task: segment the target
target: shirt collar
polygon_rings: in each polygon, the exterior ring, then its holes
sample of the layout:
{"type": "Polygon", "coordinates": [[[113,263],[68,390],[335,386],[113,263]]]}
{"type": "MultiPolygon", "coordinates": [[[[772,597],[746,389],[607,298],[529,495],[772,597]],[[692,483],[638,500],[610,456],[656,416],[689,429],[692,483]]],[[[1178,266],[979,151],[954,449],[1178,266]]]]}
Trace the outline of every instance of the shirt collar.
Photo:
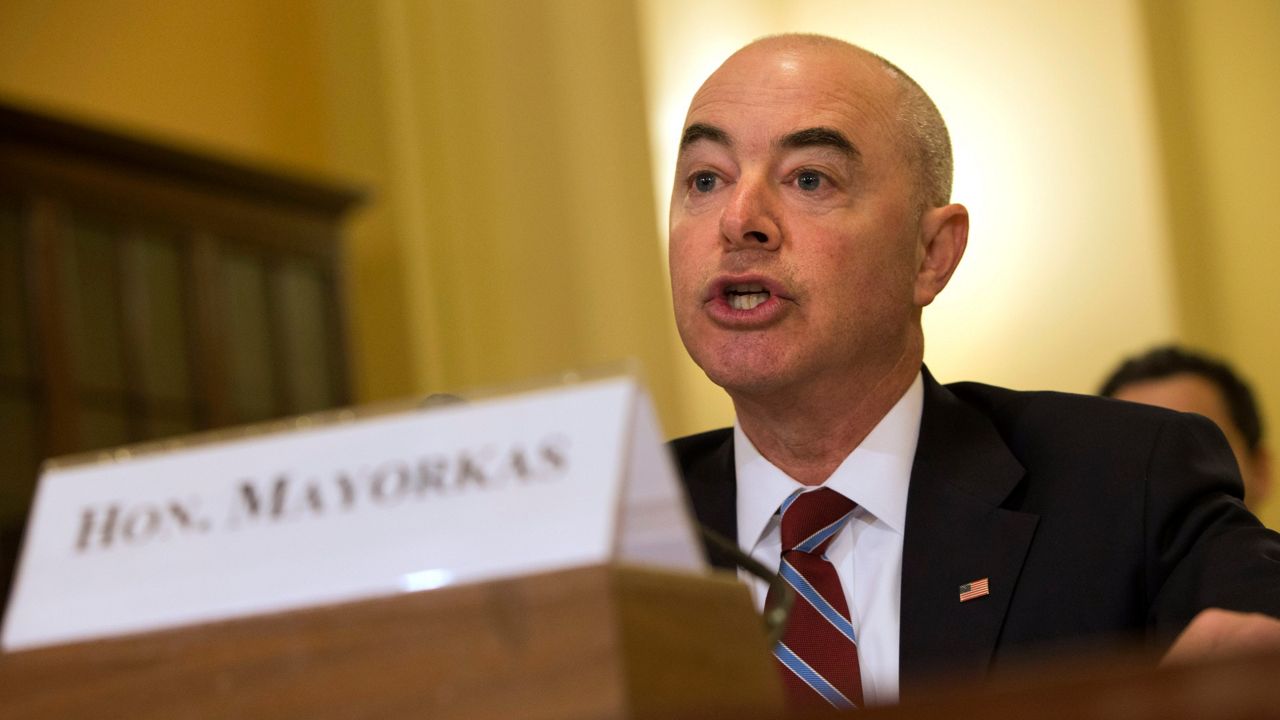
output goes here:
{"type": "MultiPolygon", "coordinates": [[[[924,398],[922,376],[918,373],[911,386],[854,451],[850,453],[823,484],[841,493],[900,535],[904,531],[908,485],[918,438],[924,398]]],[[[760,454],[735,421],[734,428],[734,449],[737,484],[737,511],[739,542],[743,547],[753,547],[763,535],[781,503],[793,493],[806,488],[788,476],[760,454]]]]}

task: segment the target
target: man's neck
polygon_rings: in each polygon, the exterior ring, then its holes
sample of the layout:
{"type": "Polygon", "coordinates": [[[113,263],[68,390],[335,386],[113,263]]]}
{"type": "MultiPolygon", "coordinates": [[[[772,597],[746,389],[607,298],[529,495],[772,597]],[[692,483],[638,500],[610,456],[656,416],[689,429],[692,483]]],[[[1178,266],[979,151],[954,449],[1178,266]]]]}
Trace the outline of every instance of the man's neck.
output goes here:
{"type": "Polygon", "coordinates": [[[773,464],[801,484],[813,486],[823,483],[858,446],[902,397],[920,371],[923,353],[922,349],[905,351],[887,370],[844,379],[834,383],[812,383],[801,389],[792,389],[763,398],[735,395],[733,399],[739,425],[760,453],[773,464]]]}

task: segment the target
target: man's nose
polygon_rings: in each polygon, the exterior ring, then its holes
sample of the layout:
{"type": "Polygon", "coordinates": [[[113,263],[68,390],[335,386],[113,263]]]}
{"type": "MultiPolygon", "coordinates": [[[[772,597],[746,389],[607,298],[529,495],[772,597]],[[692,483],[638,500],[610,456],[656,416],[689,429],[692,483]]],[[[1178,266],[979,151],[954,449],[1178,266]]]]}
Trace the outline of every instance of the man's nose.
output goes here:
{"type": "Polygon", "coordinates": [[[781,234],[776,213],[776,198],[766,180],[751,180],[741,179],[735,186],[733,195],[721,213],[720,226],[723,239],[729,249],[744,249],[753,248],[775,250],[780,246],[781,234]]]}

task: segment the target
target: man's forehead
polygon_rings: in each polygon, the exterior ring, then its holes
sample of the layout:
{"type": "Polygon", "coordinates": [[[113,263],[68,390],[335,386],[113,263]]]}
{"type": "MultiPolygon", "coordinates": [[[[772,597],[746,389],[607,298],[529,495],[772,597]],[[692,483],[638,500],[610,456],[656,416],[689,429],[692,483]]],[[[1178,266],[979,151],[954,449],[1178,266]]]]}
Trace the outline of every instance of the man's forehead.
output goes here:
{"type": "Polygon", "coordinates": [[[695,103],[701,95],[750,92],[761,90],[780,93],[807,94],[830,94],[834,100],[858,95],[864,100],[891,98],[898,85],[893,73],[882,59],[860,48],[839,42],[815,43],[811,41],[776,38],[753,43],[733,54],[709,76],[695,97],[695,103]]]}
{"type": "MultiPolygon", "coordinates": [[[[897,87],[879,65],[871,65],[839,48],[839,52],[795,51],[789,48],[773,52],[749,48],[733,56],[704,83],[692,100],[685,124],[686,131],[697,126],[714,128],[732,138],[776,145],[795,132],[811,128],[830,128],[851,140],[866,135],[875,125],[892,133],[898,96],[897,87]]],[[[724,137],[713,137],[707,133],[696,133],[701,137],[724,141],[724,137]]]]}

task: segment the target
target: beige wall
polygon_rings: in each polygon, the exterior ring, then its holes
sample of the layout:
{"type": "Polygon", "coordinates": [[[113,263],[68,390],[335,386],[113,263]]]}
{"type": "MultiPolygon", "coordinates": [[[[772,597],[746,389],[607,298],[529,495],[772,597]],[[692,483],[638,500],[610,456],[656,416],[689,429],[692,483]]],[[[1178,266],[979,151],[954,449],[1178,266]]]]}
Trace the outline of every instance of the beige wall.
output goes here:
{"type": "Polygon", "coordinates": [[[669,433],[685,433],[727,421],[727,402],[683,356],[669,321],[662,244],[671,141],[695,84],[732,48],[761,33],[818,29],[862,43],[894,59],[931,89],[951,124],[958,153],[957,199],[969,203],[975,220],[970,250],[955,282],[926,316],[930,364],[943,379],[973,378],[1018,386],[1090,391],[1116,357],[1158,340],[1180,338],[1220,350],[1253,377],[1274,420],[1280,413],[1280,380],[1271,363],[1280,343],[1272,279],[1280,274],[1276,216],[1268,210],[1280,184],[1279,123],[1280,7],[1270,0],[1041,3],[989,0],[974,3],[744,0],[710,2],[550,0],[524,2],[415,0],[172,0],[11,0],[0,5],[0,97],[257,162],[337,176],[371,188],[375,199],[352,219],[348,257],[357,386],[363,400],[506,382],[638,355],[645,363],[669,433]]]}
{"type": "Polygon", "coordinates": [[[322,52],[313,1],[303,0],[204,2],[197,0],[121,0],[85,1],[7,0],[0,5],[0,96],[36,106],[255,160],[313,170],[326,170],[328,157],[323,80],[314,71],[322,52]]]}
{"type": "MultiPolygon", "coordinates": [[[[1268,434],[1273,452],[1280,446],[1280,368],[1280,288],[1280,215],[1275,210],[1280,193],[1280,131],[1280,4],[1270,0],[1237,0],[1227,3],[1202,0],[1144,2],[1161,111],[1161,135],[1171,213],[1171,246],[1178,257],[1177,298],[1183,319],[1180,338],[1219,354],[1233,362],[1252,383],[1270,423],[1268,434]]],[[[1273,493],[1260,515],[1274,528],[1280,525],[1280,469],[1273,469],[1273,493]]]]}
{"type": "Polygon", "coordinates": [[[671,379],[673,359],[661,252],[653,219],[634,7],[628,2],[388,2],[373,5],[376,59],[367,84],[381,89],[381,100],[366,102],[353,91],[337,112],[352,117],[382,106],[382,189],[389,207],[398,263],[381,270],[403,278],[404,350],[409,354],[411,387],[419,392],[469,388],[553,376],[570,369],[592,369],[634,357],[641,359],[664,419],[678,418],[681,408],[671,379]]]}

